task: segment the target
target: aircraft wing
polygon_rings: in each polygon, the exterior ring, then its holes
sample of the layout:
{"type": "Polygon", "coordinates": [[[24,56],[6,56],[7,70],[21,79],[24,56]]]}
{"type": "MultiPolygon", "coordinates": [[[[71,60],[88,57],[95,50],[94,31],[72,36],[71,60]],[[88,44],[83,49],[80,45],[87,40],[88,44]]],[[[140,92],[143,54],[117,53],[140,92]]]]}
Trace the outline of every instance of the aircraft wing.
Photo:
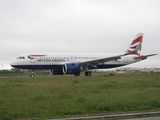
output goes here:
{"type": "Polygon", "coordinates": [[[135,47],[133,51],[130,51],[124,54],[110,57],[99,59],[89,61],[83,62],[80,63],[83,69],[87,69],[89,65],[90,66],[94,67],[95,65],[95,68],[97,64],[102,64],[106,62],[110,62],[109,61],[120,59],[123,55],[124,56],[131,54],[134,54],[138,52],[136,51],[138,51],[140,47],[142,42],[139,43],[141,44],[139,44],[135,47]]]}
{"type": "Polygon", "coordinates": [[[123,54],[123,55],[119,55],[105,58],[88,61],[79,63],[81,64],[81,65],[84,69],[88,67],[89,66],[96,66],[98,64],[102,64],[106,62],[110,62],[109,61],[120,59],[122,56],[129,55],[127,54],[123,54]]]}

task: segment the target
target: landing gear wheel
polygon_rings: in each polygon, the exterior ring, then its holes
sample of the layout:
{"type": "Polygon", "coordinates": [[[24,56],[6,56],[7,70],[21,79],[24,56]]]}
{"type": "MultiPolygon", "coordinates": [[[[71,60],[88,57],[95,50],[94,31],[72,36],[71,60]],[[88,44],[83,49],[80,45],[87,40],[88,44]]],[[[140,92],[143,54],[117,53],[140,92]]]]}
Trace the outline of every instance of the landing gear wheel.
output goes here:
{"type": "Polygon", "coordinates": [[[31,74],[30,77],[33,78],[34,76],[34,74],[31,74]]]}
{"type": "Polygon", "coordinates": [[[80,76],[80,73],[76,73],[78,74],[74,74],[74,76],[80,76]]]}
{"type": "Polygon", "coordinates": [[[91,76],[91,72],[90,71],[86,71],[85,74],[85,76],[91,76]]]}
{"type": "Polygon", "coordinates": [[[34,76],[34,70],[31,70],[31,72],[30,77],[33,78],[34,76]]]}

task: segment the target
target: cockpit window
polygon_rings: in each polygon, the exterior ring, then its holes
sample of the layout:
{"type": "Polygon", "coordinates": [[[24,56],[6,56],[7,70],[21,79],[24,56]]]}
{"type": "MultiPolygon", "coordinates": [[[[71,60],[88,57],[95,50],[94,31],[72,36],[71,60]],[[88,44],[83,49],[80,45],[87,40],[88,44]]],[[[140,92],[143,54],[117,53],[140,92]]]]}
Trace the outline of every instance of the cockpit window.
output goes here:
{"type": "Polygon", "coordinates": [[[25,57],[21,56],[16,59],[25,59],[25,57]]]}

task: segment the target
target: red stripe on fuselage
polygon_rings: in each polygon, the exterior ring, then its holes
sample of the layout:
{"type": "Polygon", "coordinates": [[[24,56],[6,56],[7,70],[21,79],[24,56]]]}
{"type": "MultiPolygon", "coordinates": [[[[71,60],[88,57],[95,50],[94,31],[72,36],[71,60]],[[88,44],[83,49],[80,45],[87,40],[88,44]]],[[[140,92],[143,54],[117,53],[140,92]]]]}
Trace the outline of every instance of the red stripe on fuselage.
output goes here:
{"type": "Polygon", "coordinates": [[[32,54],[28,56],[34,57],[38,57],[47,56],[43,54],[32,54]]]}

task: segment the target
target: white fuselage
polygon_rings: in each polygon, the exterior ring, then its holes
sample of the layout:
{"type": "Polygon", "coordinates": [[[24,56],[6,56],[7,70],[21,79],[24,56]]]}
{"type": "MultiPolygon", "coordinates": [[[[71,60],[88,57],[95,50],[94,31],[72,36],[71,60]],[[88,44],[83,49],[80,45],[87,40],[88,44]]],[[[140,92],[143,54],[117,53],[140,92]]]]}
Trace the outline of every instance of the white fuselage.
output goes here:
{"type": "MultiPolygon", "coordinates": [[[[55,54],[49,53],[45,53],[39,54],[35,53],[33,54],[25,54],[20,56],[15,60],[11,63],[11,67],[12,66],[16,68],[27,69],[53,69],[51,68],[55,65],[61,65],[70,63],[79,64],[84,63],[82,62],[93,61],[99,59],[104,59],[102,58],[110,57],[114,55],[118,55],[120,54],[115,54],[97,53],[74,53],[76,54],[70,53],[53,53],[55,54]]],[[[87,68],[92,69],[105,69],[118,67],[126,65],[140,61],[142,59],[135,59],[133,58],[138,56],[136,55],[125,55],[127,56],[123,56],[119,59],[117,59],[107,62],[103,62],[92,65],[91,65],[87,68]]]]}

